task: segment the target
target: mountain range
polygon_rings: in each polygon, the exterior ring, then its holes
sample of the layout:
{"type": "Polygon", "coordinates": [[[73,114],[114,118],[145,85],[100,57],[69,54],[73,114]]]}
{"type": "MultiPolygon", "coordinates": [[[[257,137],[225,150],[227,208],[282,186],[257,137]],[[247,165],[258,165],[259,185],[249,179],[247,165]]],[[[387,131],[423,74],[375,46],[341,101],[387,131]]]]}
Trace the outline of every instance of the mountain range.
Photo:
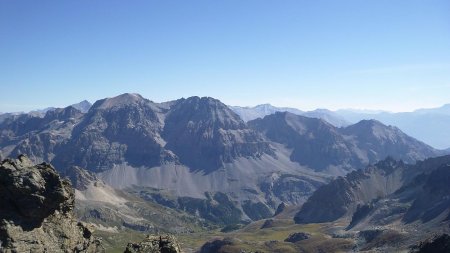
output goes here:
{"type": "MultiPolygon", "coordinates": [[[[235,252],[240,247],[272,251],[285,249],[289,252],[307,251],[388,250],[405,249],[422,240],[430,233],[436,234],[447,233],[450,210],[448,182],[450,158],[447,150],[438,150],[408,135],[398,128],[372,119],[338,125],[332,124],[327,110],[314,115],[296,111],[276,111],[263,117],[244,121],[232,108],[211,97],[191,97],[160,103],[156,103],[137,94],[126,94],[99,100],[92,105],[87,102],[62,108],[53,108],[40,112],[2,115],[0,122],[0,158],[28,156],[32,160],[26,163],[50,168],[49,163],[55,166],[61,176],[69,179],[75,189],[75,214],[78,220],[89,223],[105,240],[105,247],[111,249],[123,244],[123,234],[157,233],[164,232],[199,235],[203,231],[222,228],[221,236],[227,234],[236,239],[207,242],[202,249],[219,246],[225,252],[235,252]],[[255,248],[253,244],[244,243],[238,238],[255,234],[257,241],[283,237],[283,242],[265,241],[255,248]]],[[[192,247],[200,248],[198,240],[186,242],[192,247]]]]}
{"type": "Polygon", "coordinates": [[[300,116],[290,113],[277,113],[245,123],[235,112],[218,100],[207,97],[190,97],[162,103],[155,103],[137,94],[126,94],[97,101],[85,113],[72,106],[47,111],[44,116],[29,114],[11,115],[0,122],[0,156],[5,157],[25,154],[35,162],[49,162],[62,169],[77,166],[95,174],[108,185],[117,189],[133,189],[136,194],[158,203],[176,207],[192,214],[200,214],[212,220],[223,222],[260,219],[271,216],[280,203],[301,204],[320,186],[328,182],[337,175],[342,175],[383,159],[388,155],[409,163],[444,153],[406,135],[398,129],[373,120],[364,121],[342,128],[338,128],[321,119],[300,116]],[[216,203],[226,203],[213,213],[209,211],[216,203]],[[199,209],[198,203],[209,208],[199,209]]]}

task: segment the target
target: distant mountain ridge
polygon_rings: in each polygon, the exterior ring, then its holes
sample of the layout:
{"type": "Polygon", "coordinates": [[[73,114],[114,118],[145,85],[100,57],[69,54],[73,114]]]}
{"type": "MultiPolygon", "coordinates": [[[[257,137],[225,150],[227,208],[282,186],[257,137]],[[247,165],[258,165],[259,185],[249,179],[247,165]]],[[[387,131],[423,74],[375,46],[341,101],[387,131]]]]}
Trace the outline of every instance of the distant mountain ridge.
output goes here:
{"type": "Polygon", "coordinates": [[[419,109],[412,112],[401,112],[395,113],[379,110],[365,110],[343,109],[332,111],[325,109],[317,109],[313,111],[303,111],[295,108],[283,107],[276,107],[269,104],[263,104],[252,107],[229,106],[246,122],[272,114],[276,112],[290,112],[294,114],[310,117],[322,119],[337,127],[344,127],[358,122],[362,120],[366,120],[375,119],[387,125],[393,125],[399,128],[404,132],[411,136],[420,140],[436,148],[443,149],[450,148],[450,134],[447,130],[450,126],[450,104],[446,104],[440,107],[435,108],[419,109]]]}
{"type": "Polygon", "coordinates": [[[333,125],[339,127],[345,126],[351,124],[345,120],[337,114],[329,110],[325,109],[317,109],[313,111],[302,111],[298,109],[294,108],[284,107],[276,107],[269,104],[262,104],[252,107],[228,106],[236,113],[246,122],[259,118],[263,118],[268,115],[273,114],[277,112],[289,112],[298,115],[306,116],[307,117],[323,119],[333,125]]]}
{"type": "Polygon", "coordinates": [[[389,125],[395,125],[407,134],[427,143],[428,144],[436,148],[445,149],[450,147],[450,133],[445,129],[449,129],[450,125],[450,104],[448,104],[438,108],[424,109],[419,109],[412,112],[401,112],[397,113],[383,112],[369,113],[350,110],[339,110],[335,112],[349,122],[355,123],[364,119],[374,119],[389,125]]]}

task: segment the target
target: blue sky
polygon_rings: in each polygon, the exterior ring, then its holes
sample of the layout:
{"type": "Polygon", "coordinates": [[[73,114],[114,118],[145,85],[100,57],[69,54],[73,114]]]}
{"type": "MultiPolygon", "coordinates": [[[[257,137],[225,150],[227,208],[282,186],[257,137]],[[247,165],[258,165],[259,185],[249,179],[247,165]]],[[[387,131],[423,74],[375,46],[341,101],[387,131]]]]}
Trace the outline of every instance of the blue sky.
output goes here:
{"type": "Polygon", "coordinates": [[[159,102],[195,95],[215,97],[231,105],[254,105],[263,103],[307,109],[324,108],[358,108],[406,111],[424,107],[435,107],[450,102],[450,1],[381,0],[355,1],[286,0],[278,1],[227,0],[223,1],[80,1],[36,1],[2,0],[0,4],[0,86],[2,93],[0,101],[0,112],[23,111],[51,106],[63,106],[86,99],[93,101],[127,92],[139,93],[149,99],[159,102]]]}

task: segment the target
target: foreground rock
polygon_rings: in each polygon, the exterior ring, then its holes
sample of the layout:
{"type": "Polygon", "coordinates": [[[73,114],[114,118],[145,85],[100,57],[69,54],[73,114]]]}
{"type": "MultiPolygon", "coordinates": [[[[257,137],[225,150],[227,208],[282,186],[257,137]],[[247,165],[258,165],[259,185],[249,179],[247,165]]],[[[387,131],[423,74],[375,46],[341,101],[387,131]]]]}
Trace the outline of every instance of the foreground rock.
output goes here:
{"type": "Polygon", "coordinates": [[[145,240],[139,243],[129,243],[124,253],[181,253],[181,249],[175,237],[171,235],[158,236],[154,235],[149,235],[145,240]]]}
{"type": "Polygon", "coordinates": [[[73,215],[74,201],[74,192],[68,180],[62,180],[51,165],[45,163],[33,165],[29,159],[23,155],[14,160],[8,158],[0,163],[0,230],[1,252],[105,252],[100,241],[92,236],[92,232],[84,225],[76,221],[73,215]]]}

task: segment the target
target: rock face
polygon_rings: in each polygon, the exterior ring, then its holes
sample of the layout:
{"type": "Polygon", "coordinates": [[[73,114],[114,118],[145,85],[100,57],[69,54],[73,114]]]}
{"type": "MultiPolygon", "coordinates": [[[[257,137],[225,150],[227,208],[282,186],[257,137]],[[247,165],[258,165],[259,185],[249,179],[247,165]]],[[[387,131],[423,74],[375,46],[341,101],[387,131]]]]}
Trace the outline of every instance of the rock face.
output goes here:
{"type": "Polygon", "coordinates": [[[210,171],[220,168],[225,163],[230,163],[235,159],[241,157],[252,157],[257,158],[266,153],[273,154],[269,144],[263,139],[261,135],[250,129],[246,125],[239,117],[225,105],[218,100],[207,97],[192,97],[190,98],[177,100],[175,104],[171,109],[165,121],[164,136],[167,142],[166,148],[174,151],[179,157],[181,162],[196,170],[210,171]]]}
{"type": "Polygon", "coordinates": [[[0,239],[3,252],[104,252],[100,241],[92,236],[92,232],[84,225],[76,221],[73,215],[74,199],[74,192],[69,182],[61,179],[51,165],[44,163],[34,166],[26,156],[20,156],[15,160],[7,159],[0,163],[0,239]]]}
{"type": "Polygon", "coordinates": [[[139,243],[129,243],[124,253],[181,253],[181,249],[175,237],[171,235],[159,235],[161,236],[153,235],[149,235],[146,239],[139,243]]]}

